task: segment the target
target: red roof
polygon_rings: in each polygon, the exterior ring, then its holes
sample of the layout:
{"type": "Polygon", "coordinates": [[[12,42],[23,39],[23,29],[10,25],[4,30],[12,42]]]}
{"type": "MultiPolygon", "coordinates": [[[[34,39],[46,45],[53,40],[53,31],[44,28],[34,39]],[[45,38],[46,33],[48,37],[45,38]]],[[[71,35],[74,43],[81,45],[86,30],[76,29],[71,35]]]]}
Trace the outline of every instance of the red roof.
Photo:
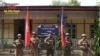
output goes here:
{"type": "MultiPolygon", "coordinates": [[[[29,10],[32,11],[60,11],[62,7],[63,7],[65,11],[98,11],[99,10],[97,6],[16,6],[16,9],[23,10],[21,11],[26,10],[27,7],[29,7],[29,10]]],[[[5,10],[3,9],[8,9],[8,7],[0,7],[0,11],[5,10]]]]}

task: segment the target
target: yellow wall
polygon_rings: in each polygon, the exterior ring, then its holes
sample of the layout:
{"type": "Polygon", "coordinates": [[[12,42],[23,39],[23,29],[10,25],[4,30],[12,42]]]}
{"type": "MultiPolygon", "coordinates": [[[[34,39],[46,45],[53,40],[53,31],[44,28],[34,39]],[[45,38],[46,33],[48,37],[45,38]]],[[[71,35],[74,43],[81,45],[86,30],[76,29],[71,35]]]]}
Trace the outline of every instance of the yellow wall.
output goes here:
{"type": "Polygon", "coordinates": [[[80,38],[82,33],[84,32],[84,25],[82,24],[77,24],[77,38],[80,38]]]}
{"type": "Polygon", "coordinates": [[[12,18],[11,20],[7,19],[5,20],[4,21],[4,38],[8,38],[9,39],[8,43],[12,43],[14,36],[14,20],[12,18]]]}
{"type": "Polygon", "coordinates": [[[90,24],[85,24],[85,32],[87,36],[87,38],[90,38],[90,24]]]}

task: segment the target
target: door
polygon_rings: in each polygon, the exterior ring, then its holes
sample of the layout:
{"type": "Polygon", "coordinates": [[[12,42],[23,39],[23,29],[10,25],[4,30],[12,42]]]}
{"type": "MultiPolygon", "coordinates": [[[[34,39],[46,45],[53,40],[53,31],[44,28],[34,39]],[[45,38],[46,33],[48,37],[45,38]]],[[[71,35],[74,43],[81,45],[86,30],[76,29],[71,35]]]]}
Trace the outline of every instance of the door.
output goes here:
{"type": "MultiPolygon", "coordinates": [[[[22,34],[22,38],[24,41],[25,37],[25,20],[23,19],[15,19],[14,22],[14,39],[17,39],[17,35],[18,33],[22,34]]],[[[31,27],[32,23],[31,25],[31,19],[30,22],[30,29],[31,31],[31,27]]]]}

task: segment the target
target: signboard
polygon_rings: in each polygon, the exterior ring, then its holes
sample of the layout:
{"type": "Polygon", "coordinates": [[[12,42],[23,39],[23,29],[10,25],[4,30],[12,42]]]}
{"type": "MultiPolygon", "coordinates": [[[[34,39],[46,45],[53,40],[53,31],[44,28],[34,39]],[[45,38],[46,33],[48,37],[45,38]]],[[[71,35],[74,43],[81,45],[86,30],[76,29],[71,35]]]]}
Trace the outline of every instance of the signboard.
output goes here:
{"type": "Polygon", "coordinates": [[[48,35],[48,31],[50,31],[54,34],[52,35],[58,35],[58,25],[54,24],[40,24],[42,25],[38,25],[38,34],[41,36],[47,36],[48,35]]]}
{"type": "Polygon", "coordinates": [[[17,14],[21,11],[20,10],[16,9],[16,7],[12,4],[10,4],[7,9],[6,8],[3,12],[6,14],[17,14]]]}

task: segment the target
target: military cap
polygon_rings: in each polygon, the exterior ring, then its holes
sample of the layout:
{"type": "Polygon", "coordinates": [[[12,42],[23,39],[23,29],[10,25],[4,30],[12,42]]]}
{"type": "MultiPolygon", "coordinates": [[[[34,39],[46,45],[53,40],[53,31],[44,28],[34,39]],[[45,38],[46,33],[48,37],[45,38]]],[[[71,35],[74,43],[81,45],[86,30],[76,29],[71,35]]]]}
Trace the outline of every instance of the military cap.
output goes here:
{"type": "Polygon", "coordinates": [[[69,33],[65,33],[66,37],[68,35],[69,37],[70,34],[69,33]]]}
{"type": "Polygon", "coordinates": [[[53,34],[52,31],[48,31],[48,34],[53,34]]]}
{"type": "Polygon", "coordinates": [[[81,37],[86,36],[86,34],[82,34],[81,37]]]}
{"type": "Polygon", "coordinates": [[[21,36],[21,34],[17,34],[17,36],[21,36]]]}
{"type": "Polygon", "coordinates": [[[36,34],[36,32],[32,32],[32,34],[36,34]]]}

